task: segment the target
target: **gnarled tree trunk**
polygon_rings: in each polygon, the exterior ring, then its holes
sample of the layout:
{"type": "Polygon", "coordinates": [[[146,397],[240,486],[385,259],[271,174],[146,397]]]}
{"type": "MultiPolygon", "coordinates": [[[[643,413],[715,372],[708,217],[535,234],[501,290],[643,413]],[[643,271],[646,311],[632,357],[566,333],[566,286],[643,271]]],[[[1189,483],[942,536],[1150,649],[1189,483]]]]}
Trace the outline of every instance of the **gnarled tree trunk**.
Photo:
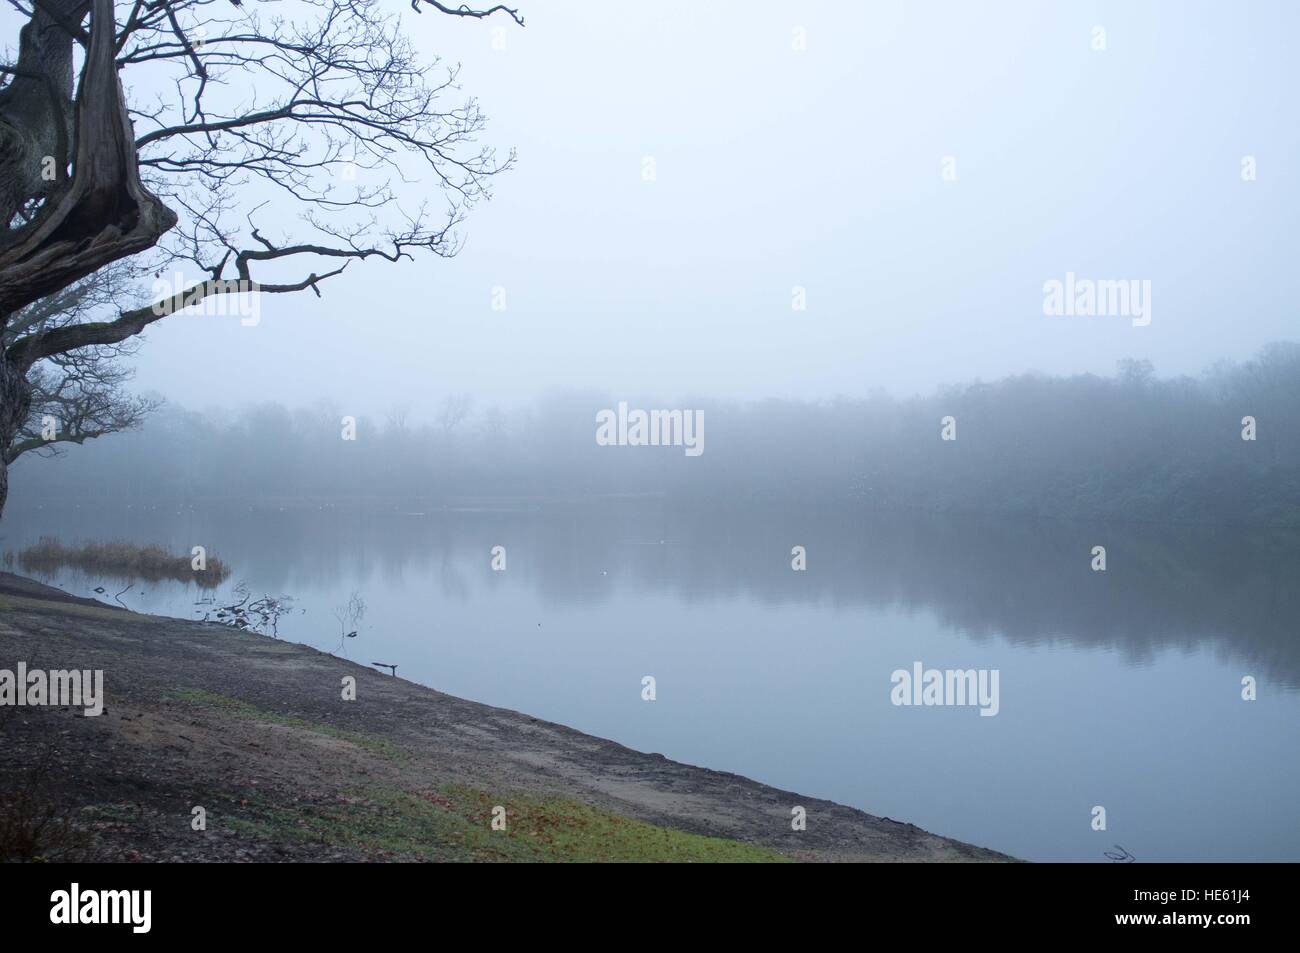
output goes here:
{"type": "MultiPolygon", "coordinates": [[[[0,245],[0,315],[10,313],[54,292],[112,262],[151,248],[177,222],[177,216],[145,188],[140,178],[133,132],[115,62],[115,29],[112,0],[91,0],[91,40],[76,97],[75,152],[71,182],[50,195],[36,220],[0,245]]],[[[6,163],[24,160],[21,155],[0,157],[6,163]]],[[[9,129],[10,140],[24,131],[9,129]]],[[[26,160],[37,159],[37,169],[42,158],[28,154],[26,160]]],[[[41,138],[28,129],[29,141],[41,138]]]]}
{"type": "MultiPolygon", "coordinates": [[[[117,261],[153,247],[178,218],[141,182],[133,132],[115,60],[114,0],[41,0],[21,34],[19,56],[10,85],[0,92],[0,214],[6,217],[0,224],[0,331],[11,314],[117,261]],[[88,49],[74,104],[71,98],[73,42],[88,8],[91,16],[88,49]],[[30,222],[14,227],[14,216],[40,198],[44,202],[30,222]],[[71,181],[65,170],[72,149],[71,181]]],[[[41,351],[31,339],[10,343],[0,356],[0,458],[9,450],[30,406],[31,392],[25,377],[41,351]]],[[[7,492],[7,469],[0,461],[0,515],[7,492]]]]}
{"type": "Polygon", "coordinates": [[[35,9],[30,21],[20,30],[19,53],[10,84],[0,91],[0,229],[8,228],[15,216],[32,199],[66,185],[66,170],[73,134],[73,36],[59,24],[80,22],[89,6],[87,0],[47,0],[35,9]],[[48,178],[49,173],[58,173],[54,179],[48,178]]]}
{"type": "Polygon", "coordinates": [[[26,418],[30,407],[31,389],[24,373],[0,356],[0,516],[3,512],[8,492],[8,465],[6,461],[6,453],[26,418]]]}

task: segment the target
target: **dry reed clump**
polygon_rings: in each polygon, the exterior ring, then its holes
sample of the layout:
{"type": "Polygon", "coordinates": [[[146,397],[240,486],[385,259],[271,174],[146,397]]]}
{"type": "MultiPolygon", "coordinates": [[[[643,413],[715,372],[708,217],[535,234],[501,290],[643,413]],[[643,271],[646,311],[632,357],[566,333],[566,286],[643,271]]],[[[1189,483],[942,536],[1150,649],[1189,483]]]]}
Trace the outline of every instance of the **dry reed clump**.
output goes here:
{"type": "Polygon", "coordinates": [[[210,555],[205,556],[205,569],[194,569],[191,555],[176,555],[158,545],[141,545],[122,541],[85,543],[77,546],[66,546],[56,539],[46,537],[17,554],[17,563],[24,571],[51,571],[66,567],[78,568],[88,573],[127,579],[138,579],[151,582],[164,580],[193,581],[203,588],[214,588],[229,577],[231,570],[219,559],[210,555]]]}

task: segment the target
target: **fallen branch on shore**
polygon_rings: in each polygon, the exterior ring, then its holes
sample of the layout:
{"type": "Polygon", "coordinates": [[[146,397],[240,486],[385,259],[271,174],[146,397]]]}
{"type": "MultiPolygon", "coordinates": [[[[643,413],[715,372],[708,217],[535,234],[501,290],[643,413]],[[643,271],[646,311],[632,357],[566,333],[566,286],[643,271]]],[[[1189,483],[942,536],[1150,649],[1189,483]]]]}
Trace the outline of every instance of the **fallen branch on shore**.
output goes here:
{"type": "Polygon", "coordinates": [[[278,622],[285,615],[293,611],[292,599],[287,596],[274,597],[267,594],[254,600],[242,581],[235,588],[235,594],[241,597],[235,602],[204,614],[203,621],[213,621],[246,631],[253,631],[278,637],[278,622]]]}

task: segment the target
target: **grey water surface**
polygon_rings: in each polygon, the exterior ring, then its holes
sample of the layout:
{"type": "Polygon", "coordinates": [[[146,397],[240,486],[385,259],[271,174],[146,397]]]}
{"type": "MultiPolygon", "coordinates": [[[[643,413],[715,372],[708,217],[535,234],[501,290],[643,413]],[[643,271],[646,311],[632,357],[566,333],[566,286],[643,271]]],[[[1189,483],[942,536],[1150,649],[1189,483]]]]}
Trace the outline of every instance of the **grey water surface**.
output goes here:
{"type": "MultiPolygon", "coordinates": [[[[251,592],[292,598],[278,635],[359,661],[396,664],[398,675],[462,697],[522,711],[681,761],[738,773],[809,796],[828,798],[1030,860],[1106,861],[1118,844],[1138,860],[1300,860],[1300,543],[1294,535],[1262,530],[998,520],[831,509],[688,509],[644,499],[580,503],[378,504],[367,506],[97,506],[14,501],[0,529],[0,552],[13,553],[43,537],[159,543],[181,553],[198,544],[233,567],[230,579],[207,595],[191,583],[135,583],[119,599],[133,610],[194,618],[211,615],[242,581],[251,592]],[[891,674],[917,662],[926,668],[998,671],[998,712],[990,718],[974,706],[893,705],[891,674]],[[355,624],[334,614],[355,592],[367,607],[355,624]],[[1095,544],[1107,547],[1107,571],[1090,568],[1095,544]],[[807,570],[791,569],[793,546],[807,550],[807,570]],[[1093,807],[1106,808],[1107,831],[1092,830],[1093,807]],[[1241,698],[1246,675],[1257,680],[1258,700],[1241,698]],[[656,700],[642,700],[643,677],[655,678],[656,700]],[[495,546],[504,547],[505,571],[491,569],[495,546]]],[[[41,577],[74,593],[111,601],[123,583],[64,569],[41,577]]]]}

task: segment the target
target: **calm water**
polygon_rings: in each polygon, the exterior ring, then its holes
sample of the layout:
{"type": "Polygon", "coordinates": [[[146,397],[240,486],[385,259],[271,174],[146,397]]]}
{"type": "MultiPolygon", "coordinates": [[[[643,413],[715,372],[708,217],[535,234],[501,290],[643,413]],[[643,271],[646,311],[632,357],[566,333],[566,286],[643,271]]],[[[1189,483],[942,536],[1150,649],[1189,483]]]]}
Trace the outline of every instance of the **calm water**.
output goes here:
{"type": "MultiPolygon", "coordinates": [[[[201,543],[235,568],[222,597],[241,579],[256,594],[289,595],[299,611],[281,621],[280,636],[339,652],[340,630],[332,611],[357,592],[368,609],[342,653],[362,663],[396,663],[399,675],[463,697],[521,710],[641,749],[849,804],[1021,857],[1105,862],[1102,852],[1121,844],[1140,860],[1300,860],[1300,538],[1279,534],[790,511],[680,511],[655,501],[587,506],[340,509],[123,507],[117,511],[15,502],[0,528],[0,549],[10,552],[47,534],[64,540],[127,539],[184,550],[201,543]],[[926,667],[999,670],[1000,713],[984,718],[972,707],[897,707],[890,703],[891,673],[920,659],[926,667]],[[1109,569],[1092,573],[1089,550],[1106,545],[1109,569]],[[1091,806],[1106,806],[1108,831],[1090,830],[1091,806]],[[790,549],[807,547],[808,571],[791,571],[790,549]],[[1240,700],[1244,675],[1258,679],[1258,701],[1240,700]],[[490,549],[506,546],[507,571],[490,570],[490,549]],[[657,701],[641,701],[642,676],[657,679],[657,701]]],[[[201,617],[193,586],[136,584],[121,600],[134,610],[201,617]]],[[[80,595],[112,582],[65,571],[47,580],[80,595]]]]}

